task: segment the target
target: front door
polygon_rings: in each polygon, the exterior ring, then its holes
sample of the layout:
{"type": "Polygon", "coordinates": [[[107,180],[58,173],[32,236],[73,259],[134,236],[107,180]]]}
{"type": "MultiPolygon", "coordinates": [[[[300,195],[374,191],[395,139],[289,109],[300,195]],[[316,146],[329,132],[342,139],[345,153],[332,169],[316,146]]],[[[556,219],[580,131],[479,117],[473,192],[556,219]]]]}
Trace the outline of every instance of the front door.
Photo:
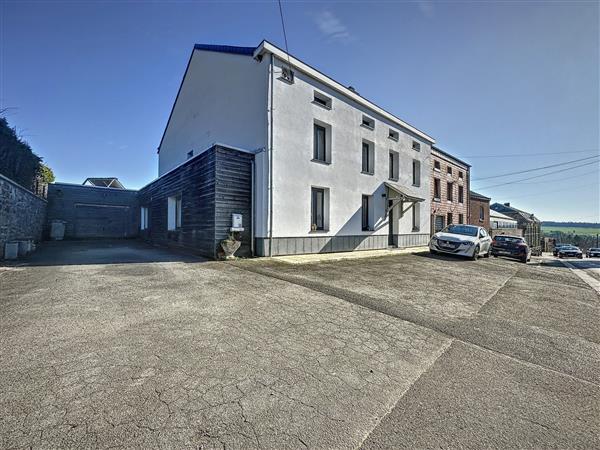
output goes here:
{"type": "Polygon", "coordinates": [[[388,203],[389,212],[388,215],[388,245],[390,246],[394,246],[394,225],[393,227],[394,222],[393,207],[392,209],[393,204],[393,200],[389,200],[388,203]]]}
{"type": "Polygon", "coordinates": [[[434,226],[434,232],[436,232],[441,231],[444,227],[444,216],[440,215],[436,215],[435,217],[434,226]]]}

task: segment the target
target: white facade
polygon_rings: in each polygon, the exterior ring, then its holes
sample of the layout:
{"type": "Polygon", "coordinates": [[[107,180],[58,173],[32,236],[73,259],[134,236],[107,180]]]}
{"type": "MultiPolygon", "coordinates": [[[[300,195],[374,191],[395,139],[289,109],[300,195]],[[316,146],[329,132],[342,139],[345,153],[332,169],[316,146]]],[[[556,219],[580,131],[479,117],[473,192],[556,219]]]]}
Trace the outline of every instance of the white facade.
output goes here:
{"type": "Polygon", "coordinates": [[[260,243],[258,254],[305,253],[315,251],[334,251],[337,244],[328,244],[333,238],[354,237],[339,249],[387,247],[390,235],[407,237],[393,241],[402,246],[401,242],[419,244],[428,239],[430,224],[430,156],[433,139],[307,65],[287,55],[266,41],[250,55],[195,49],[159,150],[159,176],[185,161],[190,150],[200,151],[217,142],[255,152],[254,235],[260,243]],[[325,193],[325,225],[323,230],[315,230],[311,216],[311,188],[322,188],[325,193]],[[326,163],[313,160],[315,123],[325,128],[328,153],[326,163]],[[362,142],[367,143],[371,152],[369,173],[362,173],[362,142]],[[390,216],[388,209],[390,198],[398,197],[397,189],[420,202],[395,202],[390,216]],[[363,231],[362,200],[369,195],[369,227],[363,231]],[[294,74],[293,83],[285,79],[282,74],[290,65],[294,74]],[[419,183],[413,184],[413,165],[420,167],[419,183]],[[394,154],[396,168],[390,180],[390,151],[394,154]],[[326,106],[314,101],[315,94],[328,101],[326,106]],[[279,240],[280,245],[274,253],[269,240],[279,240]],[[367,120],[373,127],[363,126],[363,119],[367,120]],[[306,242],[318,237],[318,244],[306,242]]]}

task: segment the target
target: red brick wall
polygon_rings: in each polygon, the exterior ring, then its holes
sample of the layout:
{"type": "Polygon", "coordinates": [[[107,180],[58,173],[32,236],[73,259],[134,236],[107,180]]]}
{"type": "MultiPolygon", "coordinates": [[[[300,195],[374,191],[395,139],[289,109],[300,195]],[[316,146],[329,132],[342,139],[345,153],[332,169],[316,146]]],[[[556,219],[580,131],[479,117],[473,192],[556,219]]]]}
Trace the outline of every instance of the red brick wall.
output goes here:
{"type": "Polygon", "coordinates": [[[444,226],[448,224],[448,213],[452,213],[452,219],[453,223],[459,223],[459,215],[463,215],[463,223],[468,223],[469,207],[469,168],[453,162],[445,156],[432,151],[431,166],[430,170],[431,176],[430,188],[431,204],[431,231],[433,234],[435,223],[435,216],[444,216],[444,226]],[[436,179],[440,179],[440,199],[435,198],[434,192],[436,179]],[[452,202],[447,200],[448,182],[452,182],[453,195],[452,196],[452,202]],[[459,186],[463,186],[463,203],[459,203],[458,190],[459,192],[459,186]],[[452,167],[452,176],[447,173],[448,167],[452,167]],[[435,161],[439,162],[439,172],[435,166],[435,161]],[[462,172],[463,177],[459,179],[459,172],[462,172]]]}
{"type": "Polygon", "coordinates": [[[469,203],[470,201],[470,213],[469,224],[485,227],[489,232],[490,228],[490,207],[489,200],[483,200],[476,197],[471,197],[469,203]],[[483,220],[480,220],[480,209],[482,206],[484,214],[483,220]]]}

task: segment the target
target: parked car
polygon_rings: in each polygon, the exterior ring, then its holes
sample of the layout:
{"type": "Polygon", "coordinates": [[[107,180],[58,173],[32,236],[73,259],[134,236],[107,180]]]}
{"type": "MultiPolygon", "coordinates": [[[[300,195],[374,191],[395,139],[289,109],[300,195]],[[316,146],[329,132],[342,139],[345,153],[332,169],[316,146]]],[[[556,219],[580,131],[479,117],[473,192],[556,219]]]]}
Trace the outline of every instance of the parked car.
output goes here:
{"type": "Polygon", "coordinates": [[[480,256],[489,257],[491,248],[491,238],[485,228],[471,225],[453,224],[447,226],[439,232],[435,233],[431,239],[429,245],[430,252],[433,254],[441,253],[465,256],[475,260],[480,256]]]}
{"type": "Polygon", "coordinates": [[[573,246],[564,246],[566,247],[561,247],[558,252],[558,257],[561,258],[568,257],[572,257],[583,258],[583,254],[581,250],[577,247],[573,246]]]}
{"type": "Polygon", "coordinates": [[[600,257],[600,248],[589,248],[586,253],[586,255],[588,258],[595,257],[600,257]]]}
{"type": "Polygon", "coordinates": [[[493,257],[503,256],[518,259],[522,262],[525,263],[531,259],[531,250],[524,239],[524,238],[518,236],[498,235],[491,241],[491,253],[493,257]]]}
{"type": "Polygon", "coordinates": [[[558,252],[561,247],[568,247],[572,245],[570,244],[556,244],[554,247],[553,252],[553,256],[558,256],[558,252]]]}

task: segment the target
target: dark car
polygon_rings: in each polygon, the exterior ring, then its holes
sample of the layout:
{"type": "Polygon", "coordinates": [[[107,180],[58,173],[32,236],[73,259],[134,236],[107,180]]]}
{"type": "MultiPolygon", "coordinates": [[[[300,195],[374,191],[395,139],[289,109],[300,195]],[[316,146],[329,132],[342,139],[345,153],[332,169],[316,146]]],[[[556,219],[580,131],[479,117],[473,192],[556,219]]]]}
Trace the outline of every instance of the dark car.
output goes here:
{"type": "Polygon", "coordinates": [[[493,238],[491,245],[491,253],[493,257],[503,256],[518,259],[525,263],[530,260],[531,254],[531,250],[524,239],[524,238],[517,236],[499,235],[493,238]]]}
{"type": "Polygon", "coordinates": [[[588,258],[595,257],[600,257],[600,248],[589,248],[586,253],[586,255],[588,258]]]}
{"type": "Polygon", "coordinates": [[[561,247],[568,247],[573,246],[570,244],[556,244],[554,247],[553,252],[553,256],[558,256],[558,251],[559,251],[561,247]]]}
{"type": "Polygon", "coordinates": [[[583,258],[583,254],[581,250],[577,247],[573,246],[563,246],[565,247],[561,247],[558,251],[558,257],[561,258],[570,257],[583,258]]]}

